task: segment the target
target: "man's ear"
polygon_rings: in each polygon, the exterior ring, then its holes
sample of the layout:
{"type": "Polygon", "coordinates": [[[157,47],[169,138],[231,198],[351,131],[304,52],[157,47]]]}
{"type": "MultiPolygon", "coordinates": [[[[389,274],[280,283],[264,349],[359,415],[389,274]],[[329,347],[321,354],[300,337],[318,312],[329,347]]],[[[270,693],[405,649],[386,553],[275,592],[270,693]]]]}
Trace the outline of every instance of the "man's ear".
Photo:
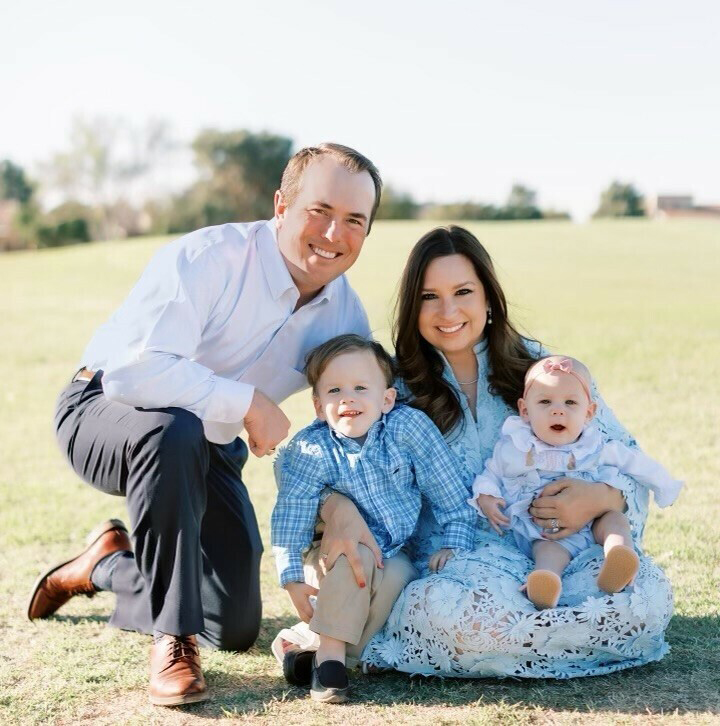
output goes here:
{"type": "Polygon", "coordinates": [[[518,411],[522,419],[527,422],[529,419],[527,405],[524,399],[520,398],[517,403],[518,411]]]}
{"type": "Polygon", "coordinates": [[[594,417],[597,409],[597,404],[593,401],[589,406],[586,414],[586,418],[585,421],[588,422],[594,417]]]}
{"type": "Polygon", "coordinates": [[[274,212],[278,227],[284,217],[287,207],[282,194],[280,190],[276,190],[274,197],[274,212]]]}
{"type": "Polygon", "coordinates": [[[312,398],[317,418],[323,421],[326,421],[326,417],[319,399],[316,395],[313,394],[312,398]]]}
{"type": "Polygon", "coordinates": [[[385,390],[383,404],[381,410],[384,415],[389,412],[394,407],[397,395],[396,389],[392,387],[385,390]]]}

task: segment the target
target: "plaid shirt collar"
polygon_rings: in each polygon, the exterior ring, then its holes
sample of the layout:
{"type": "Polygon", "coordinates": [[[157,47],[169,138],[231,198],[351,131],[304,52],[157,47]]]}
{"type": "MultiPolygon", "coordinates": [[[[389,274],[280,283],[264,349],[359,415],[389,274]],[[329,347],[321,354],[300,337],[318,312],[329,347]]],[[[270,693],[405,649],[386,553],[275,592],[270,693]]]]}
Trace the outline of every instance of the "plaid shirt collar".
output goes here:
{"type": "Polygon", "coordinates": [[[347,436],[329,427],[331,437],[338,446],[342,449],[343,453],[359,454],[364,447],[371,446],[382,437],[386,426],[386,414],[382,414],[381,418],[370,426],[363,444],[355,439],[347,436]]]}

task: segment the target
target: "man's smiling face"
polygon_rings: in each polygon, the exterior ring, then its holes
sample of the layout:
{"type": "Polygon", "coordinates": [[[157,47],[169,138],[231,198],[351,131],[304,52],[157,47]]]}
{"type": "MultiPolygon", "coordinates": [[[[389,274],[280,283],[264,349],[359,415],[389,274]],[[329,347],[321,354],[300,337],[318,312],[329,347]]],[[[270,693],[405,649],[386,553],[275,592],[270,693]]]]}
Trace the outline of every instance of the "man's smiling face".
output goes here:
{"type": "Polygon", "coordinates": [[[331,156],[324,156],[310,162],[302,175],[297,196],[288,205],[279,191],[275,197],[275,212],[279,247],[289,271],[302,296],[310,296],[351,267],[362,249],[375,199],[375,187],[369,172],[351,172],[331,156]]]}

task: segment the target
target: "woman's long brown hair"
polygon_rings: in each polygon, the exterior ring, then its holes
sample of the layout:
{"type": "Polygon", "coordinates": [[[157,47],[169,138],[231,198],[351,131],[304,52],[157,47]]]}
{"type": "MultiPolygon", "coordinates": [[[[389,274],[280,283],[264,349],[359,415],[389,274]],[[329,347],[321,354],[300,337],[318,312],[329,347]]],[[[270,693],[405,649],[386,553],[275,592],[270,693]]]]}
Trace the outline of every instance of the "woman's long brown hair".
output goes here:
{"type": "Polygon", "coordinates": [[[477,239],[466,229],[456,226],[434,228],[421,238],[412,249],[402,275],[393,324],[393,338],[399,372],[413,396],[412,405],[426,413],[445,435],[462,420],[462,409],[457,391],[443,377],[444,363],[437,350],[419,334],[418,321],[422,300],[421,294],[428,265],[437,258],[457,254],[463,255],[471,262],[482,285],[492,312],[492,324],[486,325],[484,333],[488,344],[489,369],[488,388],[490,392],[501,397],[508,405],[515,407],[522,392],[525,372],[535,358],[528,351],[522,337],[508,320],[506,299],[495,273],[490,256],[477,239]]]}

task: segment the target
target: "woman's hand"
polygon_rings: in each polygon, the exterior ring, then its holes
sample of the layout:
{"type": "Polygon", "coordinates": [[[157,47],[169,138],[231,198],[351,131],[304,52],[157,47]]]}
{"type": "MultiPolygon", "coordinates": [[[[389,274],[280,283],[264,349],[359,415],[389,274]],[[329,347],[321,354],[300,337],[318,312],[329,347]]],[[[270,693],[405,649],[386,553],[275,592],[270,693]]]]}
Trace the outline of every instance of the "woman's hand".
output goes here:
{"type": "Polygon", "coordinates": [[[353,571],[358,587],[365,587],[365,575],[363,565],[358,550],[360,544],[367,546],[373,552],[378,568],[383,568],[382,553],[366,523],[360,515],[353,502],[341,494],[332,493],[321,507],[320,517],[326,523],[320,547],[321,556],[326,570],[331,570],[339,555],[345,555],[353,571]]]}
{"type": "Polygon", "coordinates": [[[580,530],[585,525],[608,511],[623,511],[625,504],[621,491],[602,483],[595,483],[564,477],[545,486],[539,497],[534,500],[529,510],[534,522],[545,531],[543,535],[548,540],[561,539],[580,530]],[[557,532],[549,532],[554,527],[559,528],[557,532]]]}

